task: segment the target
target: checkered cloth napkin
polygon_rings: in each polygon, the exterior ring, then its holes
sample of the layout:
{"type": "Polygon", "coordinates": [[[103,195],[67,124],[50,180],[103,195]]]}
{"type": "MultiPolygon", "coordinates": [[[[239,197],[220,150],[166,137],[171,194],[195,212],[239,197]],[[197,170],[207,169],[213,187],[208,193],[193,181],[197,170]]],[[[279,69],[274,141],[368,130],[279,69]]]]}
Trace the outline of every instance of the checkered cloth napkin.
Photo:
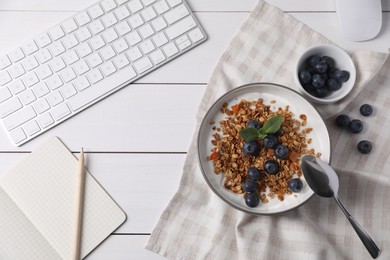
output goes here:
{"type": "MultiPolygon", "coordinates": [[[[183,174],[179,189],[163,213],[146,246],[150,250],[172,259],[333,259],[370,259],[370,256],[353,229],[333,199],[321,198],[317,195],[298,209],[276,216],[255,216],[241,212],[229,206],[213,193],[206,183],[198,166],[195,140],[197,133],[195,133],[184,167],[183,174]]],[[[382,252],[378,259],[390,259],[390,72],[390,61],[388,54],[369,51],[350,52],[357,68],[357,80],[353,91],[340,102],[330,105],[315,105],[325,119],[331,137],[332,149],[332,164],[340,178],[339,196],[349,211],[376,241],[382,252]],[[334,116],[342,112],[364,121],[365,130],[359,134],[352,134],[334,126],[334,116]],[[358,142],[365,138],[373,143],[373,151],[367,155],[360,154],[356,147],[358,142]],[[365,103],[373,104],[374,112],[370,117],[360,116],[359,107],[365,103]]],[[[332,43],[326,38],[277,8],[260,1],[255,7],[220,59],[212,75],[199,108],[197,116],[197,132],[201,121],[207,110],[219,96],[238,86],[254,82],[272,82],[296,88],[293,78],[294,64],[302,51],[312,45],[332,43]]]]}

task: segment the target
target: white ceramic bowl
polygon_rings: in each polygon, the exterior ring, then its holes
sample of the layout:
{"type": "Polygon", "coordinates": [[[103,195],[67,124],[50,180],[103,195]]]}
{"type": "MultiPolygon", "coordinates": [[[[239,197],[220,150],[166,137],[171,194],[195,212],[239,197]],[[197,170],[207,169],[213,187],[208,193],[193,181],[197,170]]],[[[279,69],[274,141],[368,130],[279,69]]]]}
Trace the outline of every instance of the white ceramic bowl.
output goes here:
{"type": "Polygon", "coordinates": [[[349,54],[342,49],[334,45],[317,45],[311,47],[303,52],[300,56],[296,64],[294,75],[294,79],[298,87],[299,91],[307,97],[311,101],[318,103],[327,104],[336,102],[348,95],[353,88],[356,80],[356,69],[354,64],[349,54]],[[335,63],[335,67],[341,70],[345,70],[349,72],[350,76],[348,80],[342,84],[342,87],[338,90],[333,92],[329,95],[323,98],[319,98],[312,95],[304,89],[299,80],[298,75],[299,71],[303,70],[306,66],[306,62],[308,58],[313,55],[328,56],[334,59],[335,63]]]}

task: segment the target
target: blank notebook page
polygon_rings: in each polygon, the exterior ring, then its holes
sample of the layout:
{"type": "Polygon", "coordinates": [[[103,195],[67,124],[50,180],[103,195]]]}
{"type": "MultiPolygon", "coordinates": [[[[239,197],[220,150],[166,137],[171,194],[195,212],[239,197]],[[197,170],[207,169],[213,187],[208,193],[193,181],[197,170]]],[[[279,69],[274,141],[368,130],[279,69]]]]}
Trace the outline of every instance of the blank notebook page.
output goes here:
{"type": "MultiPolygon", "coordinates": [[[[8,172],[0,181],[0,186],[20,209],[35,228],[39,231],[61,258],[70,260],[72,250],[73,236],[74,214],[76,199],[76,178],[78,161],[75,157],[58,138],[51,138],[8,172]]],[[[81,254],[84,257],[127,219],[125,214],[107,193],[90,174],[86,172],[84,207],[81,254]]]]}

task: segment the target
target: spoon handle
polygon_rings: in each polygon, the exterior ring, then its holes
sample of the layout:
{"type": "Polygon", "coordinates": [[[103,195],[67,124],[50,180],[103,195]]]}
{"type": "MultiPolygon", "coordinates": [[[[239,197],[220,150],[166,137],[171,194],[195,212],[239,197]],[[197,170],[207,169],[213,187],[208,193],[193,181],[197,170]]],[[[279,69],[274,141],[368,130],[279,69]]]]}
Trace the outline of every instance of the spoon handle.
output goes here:
{"type": "Polygon", "coordinates": [[[335,193],[334,197],[337,203],[349,221],[361,240],[370,254],[374,259],[378,257],[380,253],[380,250],[376,244],[367,233],[351,215],[344,206],[336,194],[335,193]]]}

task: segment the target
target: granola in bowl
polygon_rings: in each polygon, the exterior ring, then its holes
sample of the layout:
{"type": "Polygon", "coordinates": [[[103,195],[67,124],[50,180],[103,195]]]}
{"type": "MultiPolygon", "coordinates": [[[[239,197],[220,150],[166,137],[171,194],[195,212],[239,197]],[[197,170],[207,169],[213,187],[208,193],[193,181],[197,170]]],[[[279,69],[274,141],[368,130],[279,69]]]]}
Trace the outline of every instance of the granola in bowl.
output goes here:
{"type": "Polygon", "coordinates": [[[268,83],[256,83],[235,88],[218,99],[211,107],[203,119],[198,136],[198,159],[203,176],[210,187],[218,196],[230,205],[236,208],[249,213],[270,215],[280,213],[298,207],[308,200],[314,194],[306,185],[300,169],[300,157],[306,154],[319,156],[326,161],[330,161],[330,140],[325,124],[316,109],[298,93],[282,86],[268,83]]]}

